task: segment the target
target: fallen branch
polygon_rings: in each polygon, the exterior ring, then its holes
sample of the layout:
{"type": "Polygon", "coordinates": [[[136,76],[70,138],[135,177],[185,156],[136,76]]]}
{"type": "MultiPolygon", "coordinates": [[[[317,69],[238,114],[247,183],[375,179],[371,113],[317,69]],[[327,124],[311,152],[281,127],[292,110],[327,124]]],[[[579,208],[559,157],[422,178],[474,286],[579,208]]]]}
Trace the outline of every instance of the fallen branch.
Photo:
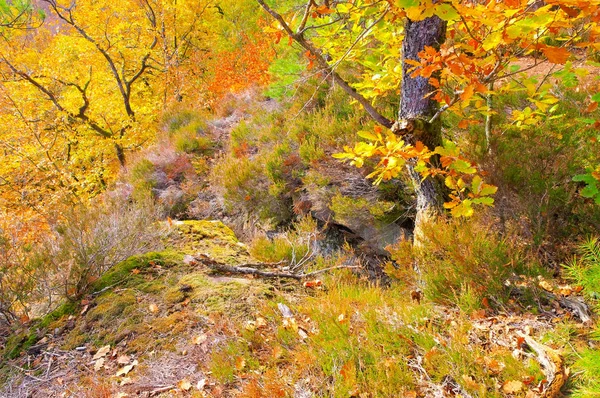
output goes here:
{"type": "Polygon", "coordinates": [[[301,280],[305,278],[314,276],[326,272],[337,269],[356,269],[360,268],[359,266],[341,265],[327,268],[307,273],[296,273],[272,271],[267,271],[252,267],[255,266],[262,266],[267,267],[273,264],[244,264],[237,266],[232,266],[221,263],[204,254],[200,254],[195,256],[194,257],[194,261],[201,263],[214,270],[221,272],[251,275],[268,278],[277,278],[301,280]]]}
{"type": "Polygon", "coordinates": [[[556,351],[542,344],[537,342],[530,337],[522,333],[518,333],[532,350],[536,352],[538,361],[543,368],[546,378],[548,381],[547,385],[541,396],[543,398],[553,398],[560,395],[560,391],[565,382],[566,382],[567,376],[562,358],[556,351]]]}

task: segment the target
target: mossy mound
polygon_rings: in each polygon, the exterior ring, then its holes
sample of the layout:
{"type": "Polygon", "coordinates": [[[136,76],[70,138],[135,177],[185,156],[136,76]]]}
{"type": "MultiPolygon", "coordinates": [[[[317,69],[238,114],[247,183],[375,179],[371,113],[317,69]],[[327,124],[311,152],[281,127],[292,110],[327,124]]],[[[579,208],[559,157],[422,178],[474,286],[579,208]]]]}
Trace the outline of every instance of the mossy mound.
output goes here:
{"type": "Polygon", "coordinates": [[[174,232],[169,243],[180,252],[184,254],[192,254],[201,253],[206,254],[219,261],[232,264],[250,261],[246,247],[243,243],[239,242],[233,231],[220,221],[202,220],[187,220],[174,222],[174,232]]]}
{"type": "Polygon", "coordinates": [[[123,344],[129,352],[143,353],[159,347],[174,348],[174,341],[195,328],[201,328],[207,315],[217,313],[244,316],[257,301],[268,296],[271,286],[259,280],[212,277],[209,270],[202,266],[186,264],[183,260],[186,254],[204,253],[220,261],[235,264],[251,261],[245,246],[239,242],[232,230],[219,221],[179,221],[174,224],[174,232],[169,240],[169,249],[161,252],[152,252],[134,256],[114,266],[93,284],[91,294],[81,303],[67,302],[43,318],[32,323],[28,328],[15,332],[7,342],[1,356],[15,358],[27,351],[45,336],[61,337],[61,346],[66,349],[87,345],[123,344]]]}
{"type": "Polygon", "coordinates": [[[209,315],[225,314],[229,317],[244,317],[261,300],[270,295],[271,285],[259,280],[211,276],[210,270],[201,265],[183,262],[185,254],[204,253],[220,261],[235,264],[251,261],[245,246],[238,241],[234,233],[221,222],[209,221],[181,221],[174,224],[174,232],[169,239],[169,249],[161,252],[153,252],[134,256],[116,265],[93,284],[91,294],[81,303],[68,302],[42,319],[34,322],[30,327],[12,336],[2,354],[9,358],[16,358],[36,344],[44,336],[52,336],[59,345],[68,350],[83,346],[121,345],[125,351],[142,355],[155,349],[174,350],[178,340],[184,338],[195,329],[203,328],[209,315]]]}

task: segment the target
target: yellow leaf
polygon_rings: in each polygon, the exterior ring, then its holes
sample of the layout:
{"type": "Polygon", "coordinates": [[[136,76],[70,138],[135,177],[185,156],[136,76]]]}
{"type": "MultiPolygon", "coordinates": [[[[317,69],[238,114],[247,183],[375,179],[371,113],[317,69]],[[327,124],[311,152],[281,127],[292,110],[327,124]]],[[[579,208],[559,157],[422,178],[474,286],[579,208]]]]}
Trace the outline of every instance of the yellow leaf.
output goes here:
{"type": "Polygon", "coordinates": [[[123,376],[127,375],[138,363],[138,362],[136,359],[132,364],[125,366],[117,371],[115,375],[116,377],[123,376]]]}
{"type": "Polygon", "coordinates": [[[520,381],[515,380],[511,381],[507,381],[502,387],[502,391],[507,394],[514,394],[523,390],[524,386],[524,384],[520,381]]]}
{"type": "Polygon", "coordinates": [[[184,379],[177,383],[177,387],[181,390],[184,391],[188,391],[191,389],[192,385],[188,380],[184,379]]]}
{"type": "Polygon", "coordinates": [[[104,357],[97,359],[94,365],[94,370],[97,371],[101,370],[104,367],[105,359],[104,357]]]}
{"type": "Polygon", "coordinates": [[[99,349],[93,357],[92,359],[95,360],[102,358],[107,355],[110,350],[110,345],[107,345],[99,349]]]}
{"type": "Polygon", "coordinates": [[[150,304],[148,308],[149,308],[149,310],[153,313],[157,313],[159,310],[158,306],[156,304],[152,303],[153,304],[150,304]]]}

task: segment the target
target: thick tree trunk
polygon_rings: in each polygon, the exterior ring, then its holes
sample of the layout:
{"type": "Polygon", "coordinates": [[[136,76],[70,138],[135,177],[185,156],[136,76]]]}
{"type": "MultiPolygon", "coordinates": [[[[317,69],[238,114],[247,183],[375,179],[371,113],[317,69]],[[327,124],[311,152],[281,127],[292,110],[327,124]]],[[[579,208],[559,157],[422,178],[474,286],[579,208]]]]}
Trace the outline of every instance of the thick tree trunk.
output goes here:
{"type": "MultiPolygon", "coordinates": [[[[436,16],[419,21],[407,20],[405,28],[405,37],[403,41],[403,76],[401,90],[401,100],[396,132],[404,135],[408,142],[413,144],[421,140],[430,150],[442,144],[440,119],[438,116],[432,123],[428,123],[439,110],[439,103],[428,96],[435,88],[429,84],[429,80],[421,77],[412,78],[410,70],[414,67],[404,61],[409,60],[419,60],[418,55],[427,45],[438,49],[445,39],[446,31],[446,23],[436,16]]],[[[440,212],[444,201],[444,188],[442,183],[436,179],[429,177],[423,180],[411,165],[409,171],[414,184],[417,198],[415,228],[415,240],[417,242],[423,223],[440,212]]]]}

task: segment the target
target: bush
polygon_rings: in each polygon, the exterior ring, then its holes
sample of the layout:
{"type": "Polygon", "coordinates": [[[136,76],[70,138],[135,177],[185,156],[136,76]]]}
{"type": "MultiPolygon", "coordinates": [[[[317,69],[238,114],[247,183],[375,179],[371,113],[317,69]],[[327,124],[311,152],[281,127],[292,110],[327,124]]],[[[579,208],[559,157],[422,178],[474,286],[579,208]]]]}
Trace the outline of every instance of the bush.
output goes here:
{"type": "Polygon", "coordinates": [[[152,195],[152,189],[156,186],[157,182],[155,176],[155,166],[149,159],[141,159],[131,168],[130,181],[133,187],[133,197],[137,200],[143,201],[149,199],[152,195]]]}
{"type": "Polygon", "coordinates": [[[441,220],[423,227],[423,237],[416,246],[405,241],[391,249],[392,259],[398,264],[398,271],[391,270],[391,276],[398,275],[404,281],[416,263],[421,273],[419,281],[427,298],[439,303],[456,305],[468,313],[483,306],[484,298],[499,302],[506,301],[508,293],[504,286],[505,280],[514,272],[526,272],[525,256],[521,251],[494,232],[478,224],[475,220],[465,221],[452,220],[448,221],[441,220]]]}
{"type": "Polygon", "coordinates": [[[161,240],[166,234],[166,229],[158,224],[159,209],[150,204],[133,204],[121,201],[113,200],[93,205],[88,208],[79,206],[66,211],[60,225],[56,226],[55,242],[46,246],[46,258],[54,264],[54,268],[62,275],[62,287],[67,298],[71,300],[79,299],[88,292],[94,281],[116,264],[134,255],[156,249],[161,245],[161,240]]]}
{"type": "Polygon", "coordinates": [[[37,274],[40,269],[32,268],[28,260],[29,246],[23,243],[19,236],[20,229],[18,225],[12,228],[6,226],[0,229],[0,324],[5,323],[10,324],[19,319],[19,312],[27,313],[27,301],[32,295],[37,274]]]}

